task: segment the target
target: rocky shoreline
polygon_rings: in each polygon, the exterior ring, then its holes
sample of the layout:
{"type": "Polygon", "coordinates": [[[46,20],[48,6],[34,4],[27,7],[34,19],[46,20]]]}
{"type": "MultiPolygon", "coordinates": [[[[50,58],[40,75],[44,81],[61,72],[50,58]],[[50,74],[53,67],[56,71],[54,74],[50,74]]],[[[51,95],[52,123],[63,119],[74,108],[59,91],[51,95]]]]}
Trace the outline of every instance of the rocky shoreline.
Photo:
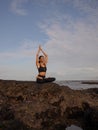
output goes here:
{"type": "Polygon", "coordinates": [[[33,81],[24,81],[4,80],[0,80],[0,130],[65,130],[66,127],[72,125],[70,124],[74,124],[83,128],[83,129],[90,130],[92,130],[88,128],[91,128],[95,130],[98,130],[98,88],[95,88],[83,90],[73,90],[71,89],[67,86],[60,86],[57,84],[53,83],[49,83],[39,84],[33,81]]]}

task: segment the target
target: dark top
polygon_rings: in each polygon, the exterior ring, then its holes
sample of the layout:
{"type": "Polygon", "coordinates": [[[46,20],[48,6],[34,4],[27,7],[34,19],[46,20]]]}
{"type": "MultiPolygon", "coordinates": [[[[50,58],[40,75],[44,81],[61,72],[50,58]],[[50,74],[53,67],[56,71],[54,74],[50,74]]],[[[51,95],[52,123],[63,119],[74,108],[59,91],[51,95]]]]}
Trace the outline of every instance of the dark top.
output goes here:
{"type": "Polygon", "coordinates": [[[40,66],[38,69],[39,72],[46,72],[47,71],[47,67],[46,66],[44,67],[40,66]]]}

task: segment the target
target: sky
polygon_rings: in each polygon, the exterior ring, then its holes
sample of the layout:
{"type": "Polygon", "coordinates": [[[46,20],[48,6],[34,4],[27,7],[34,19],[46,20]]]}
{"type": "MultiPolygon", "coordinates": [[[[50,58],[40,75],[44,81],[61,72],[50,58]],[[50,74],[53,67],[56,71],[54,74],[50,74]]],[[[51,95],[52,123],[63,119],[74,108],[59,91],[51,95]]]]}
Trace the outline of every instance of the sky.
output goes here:
{"type": "Polygon", "coordinates": [[[38,73],[35,62],[36,60],[36,53],[40,44],[43,49],[48,55],[49,58],[47,66],[47,77],[56,77],[57,80],[98,80],[98,0],[0,0],[0,79],[23,80],[35,80],[38,73]]]}

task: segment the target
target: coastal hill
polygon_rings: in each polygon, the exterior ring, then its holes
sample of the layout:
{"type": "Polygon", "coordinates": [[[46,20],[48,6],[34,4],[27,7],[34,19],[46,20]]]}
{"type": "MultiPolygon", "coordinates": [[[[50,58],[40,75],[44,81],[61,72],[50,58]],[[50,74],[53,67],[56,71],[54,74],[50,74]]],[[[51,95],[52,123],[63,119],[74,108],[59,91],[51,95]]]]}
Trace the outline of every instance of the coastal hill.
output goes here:
{"type": "Polygon", "coordinates": [[[72,125],[70,124],[74,124],[83,128],[87,128],[91,127],[95,130],[98,130],[98,88],[95,88],[83,90],[73,90],[71,89],[67,86],[59,86],[58,84],[54,83],[49,83],[39,84],[33,81],[25,81],[5,80],[0,80],[0,130],[65,130],[66,127],[72,125]]]}

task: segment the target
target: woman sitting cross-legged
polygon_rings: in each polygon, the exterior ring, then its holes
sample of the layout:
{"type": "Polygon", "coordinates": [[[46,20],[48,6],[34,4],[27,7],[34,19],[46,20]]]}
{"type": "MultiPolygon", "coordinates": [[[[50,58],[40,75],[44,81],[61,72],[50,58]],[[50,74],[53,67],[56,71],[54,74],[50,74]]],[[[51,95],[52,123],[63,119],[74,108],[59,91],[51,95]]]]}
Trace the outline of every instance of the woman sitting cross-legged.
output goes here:
{"type": "Polygon", "coordinates": [[[36,55],[36,65],[39,73],[36,79],[37,84],[38,83],[42,83],[51,82],[55,81],[55,78],[53,77],[46,78],[46,74],[47,68],[46,66],[48,61],[48,55],[42,50],[41,46],[39,46],[38,51],[36,55]],[[44,54],[39,56],[40,51],[41,52],[44,54]]]}

